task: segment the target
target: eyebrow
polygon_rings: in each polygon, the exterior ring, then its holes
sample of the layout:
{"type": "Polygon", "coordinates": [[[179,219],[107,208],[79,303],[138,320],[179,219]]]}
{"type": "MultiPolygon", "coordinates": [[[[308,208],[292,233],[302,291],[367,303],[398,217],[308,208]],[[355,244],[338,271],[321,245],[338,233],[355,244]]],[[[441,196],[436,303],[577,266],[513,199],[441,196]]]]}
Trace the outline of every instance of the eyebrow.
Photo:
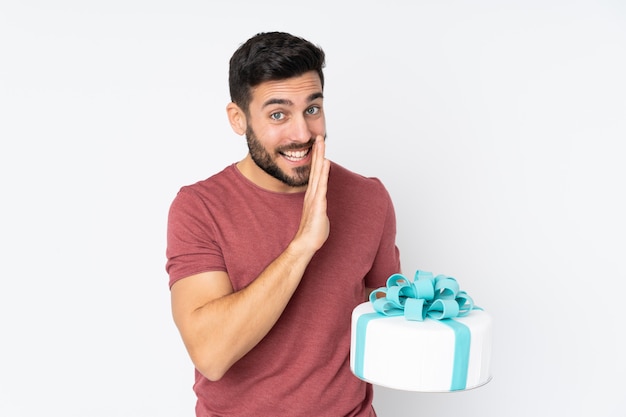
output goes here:
{"type": "MultiPolygon", "coordinates": [[[[272,98],[263,103],[262,108],[275,104],[292,106],[294,104],[291,100],[285,99],[276,98],[272,98]]],[[[319,98],[323,98],[323,93],[321,92],[316,92],[308,96],[307,100],[309,103],[319,98]]]]}

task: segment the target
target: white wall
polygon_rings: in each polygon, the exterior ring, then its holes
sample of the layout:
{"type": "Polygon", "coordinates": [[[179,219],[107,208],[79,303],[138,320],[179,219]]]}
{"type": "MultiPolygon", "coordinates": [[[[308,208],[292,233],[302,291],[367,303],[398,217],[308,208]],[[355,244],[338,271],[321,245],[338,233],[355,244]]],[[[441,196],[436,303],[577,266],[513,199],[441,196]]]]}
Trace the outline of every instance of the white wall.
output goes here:
{"type": "Polygon", "coordinates": [[[626,370],[622,300],[626,279],[624,201],[626,111],[626,6],[620,1],[360,1],[340,11],[336,1],[300,2],[108,1],[104,2],[3,0],[0,4],[0,232],[2,279],[0,294],[0,416],[189,416],[193,415],[192,368],[170,317],[164,252],[166,212],[178,187],[208,176],[245,155],[244,140],[231,132],[226,119],[228,57],[241,42],[260,30],[287,30],[315,41],[328,52],[326,99],[329,157],[356,171],[383,179],[394,199],[398,218],[398,240],[405,272],[411,276],[417,268],[455,276],[467,292],[496,318],[492,382],[480,389],[456,394],[422,394],[376,389],[378,416],[623,416],[623,375],[626,370]]]}

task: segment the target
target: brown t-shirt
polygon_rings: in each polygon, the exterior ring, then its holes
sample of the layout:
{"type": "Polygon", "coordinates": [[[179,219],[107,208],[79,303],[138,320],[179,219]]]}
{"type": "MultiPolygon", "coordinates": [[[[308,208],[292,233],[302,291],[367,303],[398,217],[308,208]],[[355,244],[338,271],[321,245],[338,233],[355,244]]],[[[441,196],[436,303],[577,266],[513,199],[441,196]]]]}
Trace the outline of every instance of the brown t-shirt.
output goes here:
{"type": "MultiPolygon", "coordinates": [[[[327,208],[330,224],[329,238],[311,260],[298,287],[277,323],[261,342],[230,368],[220,381],[211,382],[196,371],[197,416],[308,416],[373,416],[371,386],[354,377],[349,368],[351,310],[364,300],[363,287],[382,287],[390,275],[400,271],[399,253],[395,244],[396,226],[394,209],[387,191],[379,180],[358,175],[332,162],[327,197],[327,208]]],[[[304,193],[287,194],[268,191],[257,186],[244,177],[234,164],[208,179],[180,189],[171,206],[168,221],[166,269],[170,278],[170,286],[178,280],[205,271],[227,271],[235,291],[242,289],[256,278],[286,247],[295,235],[300,222],[304,193]]]]}

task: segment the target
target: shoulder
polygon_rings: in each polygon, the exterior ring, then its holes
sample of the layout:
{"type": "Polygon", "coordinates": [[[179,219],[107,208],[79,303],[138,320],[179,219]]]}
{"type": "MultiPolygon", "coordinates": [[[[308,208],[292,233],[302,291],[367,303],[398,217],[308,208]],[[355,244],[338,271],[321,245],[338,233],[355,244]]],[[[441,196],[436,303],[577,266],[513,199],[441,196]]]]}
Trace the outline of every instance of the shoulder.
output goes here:
{"type": "Polygon", "coordinates": [[[343,193],[351,193],[361,194],[365,192],[370,193],[374,193],[375,196],[386,195],[387,191],[383,183],[376,177],[369,177],[352,171],[334,162],[331,162],[331,168],[329,176],[329,189],[343,193]]]}
{"type": "Polygon", "coordinates": [[[225,168],[221,171],[207,178],[191,184],[183,185],[178,191],[174,199],[173,204],[206,202],[207,203],[219,199],[219,196],[230,190],[237,188],[237,177],[233,171],[236,169],[234,164],[225,168]]]}
{"type": "Polygon", "coordinates": [[[233,201],[228,201],[223,197],[239,187],[235,184],[236,176],[232,171],[235,165],[232,165],[215,174],[210,177],[192,184],[185,185],[180,188],[174,197],[169,208],[169,220],[171,224],[183,222],[188,222],[190,219],[195,222],[206,222],[209,217],[213,217],[218,213],[224,210],[223,206],[233,205],[233,201]]]}
{"type": "Polygon", "coordinates": [[[332,163],[329,178],[327,198],[330,211],[347,212],[358,213],[365,218],[384,218],[389,212],[393,212],[393,204],[390,195],[381,180],[375,177],[368,177],[349,170],[335,163],[332,163]]]}
{"type": "Polygon", "coordinates": [[[231,189],[237,180],[237,176],[235,174],[235,164],[228,166],[221,171],[205,179],[196,182],[192,184],[185,185],[180,188],[179,192],[203,195],[204,194],[211,194],[224,188],[231,189]]]}

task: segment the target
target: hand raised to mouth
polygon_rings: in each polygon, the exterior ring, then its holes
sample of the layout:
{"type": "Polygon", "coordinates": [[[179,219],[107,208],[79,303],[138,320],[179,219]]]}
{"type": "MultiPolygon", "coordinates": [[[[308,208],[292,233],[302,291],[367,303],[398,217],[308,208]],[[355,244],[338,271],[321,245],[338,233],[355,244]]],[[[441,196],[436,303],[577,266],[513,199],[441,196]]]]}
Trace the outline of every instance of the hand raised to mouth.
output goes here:
{"type": "Polygon", "coordinates": [[[303,241],[310,244],[309,250],[317,251],[324,243],[328,237],[330,228],[327,212],[327,202],[326,198],[328,179],[330,168],[330,161],[325,158],[325,142],[323,136],[318,135],[312,149],[313,154],[308,184],[304,199],[302,216],[299,229],[296,235],[296,239],[303,236],[303,241]]]}

